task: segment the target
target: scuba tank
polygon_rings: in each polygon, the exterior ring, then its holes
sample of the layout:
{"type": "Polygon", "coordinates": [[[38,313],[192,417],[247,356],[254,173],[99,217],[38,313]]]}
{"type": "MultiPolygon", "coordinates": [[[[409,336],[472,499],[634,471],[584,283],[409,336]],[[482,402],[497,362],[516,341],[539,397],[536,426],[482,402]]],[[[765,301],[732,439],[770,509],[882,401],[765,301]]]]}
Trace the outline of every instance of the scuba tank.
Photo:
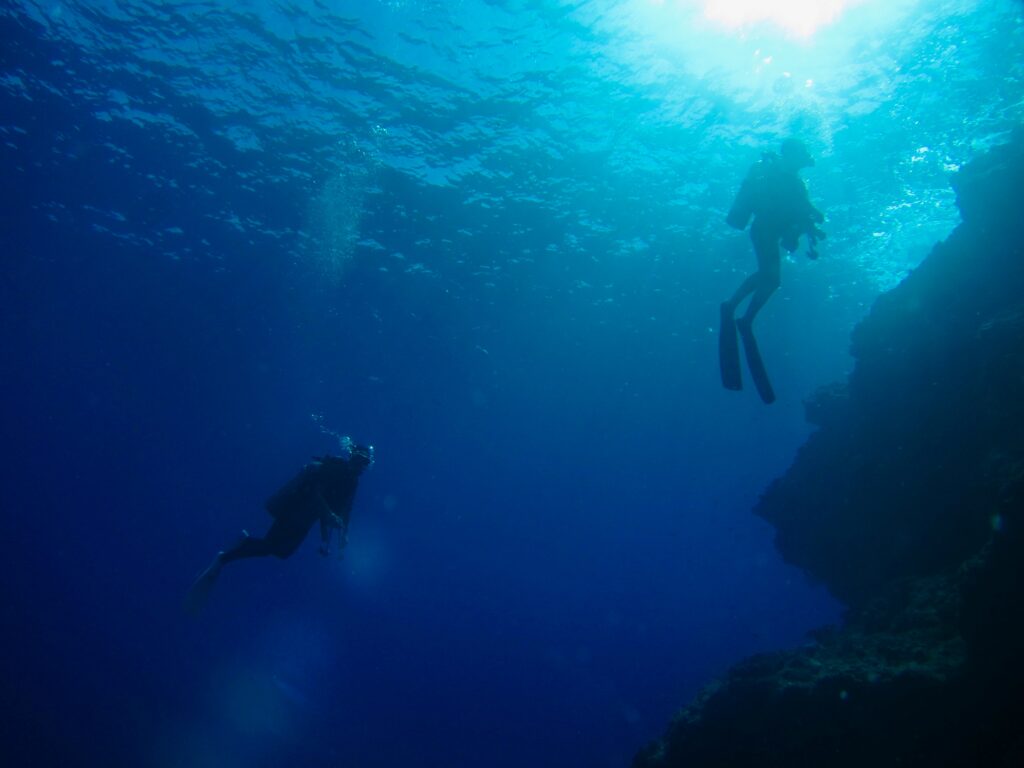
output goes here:
{"type": "Polygon", "coordinates": [[[299,504],[305,503],[309,496],[309,492],[322,465],[318,462],[306,465],[303,469],[270,497],[264,505],[267,512],[275,519],[295,508],[299,504]]]}
{"type": "Polygon", "coordinates": [[[754,200],[755,196],[752,190],[753,184],[751,178],[753,168],[743,182],[726,216],[726,223],[737,230],[745,230],[753,215],[755,205],[754,200]]]}
{"type": "Polygon", "coordinates": [[[765,181],[779,157],[773,152],[764,152],[761,160],[751,166],[726,216],[726,223],[735,229],[744,230],[750,222],[751,218],[761,206],[764,193],[765,181]]]}

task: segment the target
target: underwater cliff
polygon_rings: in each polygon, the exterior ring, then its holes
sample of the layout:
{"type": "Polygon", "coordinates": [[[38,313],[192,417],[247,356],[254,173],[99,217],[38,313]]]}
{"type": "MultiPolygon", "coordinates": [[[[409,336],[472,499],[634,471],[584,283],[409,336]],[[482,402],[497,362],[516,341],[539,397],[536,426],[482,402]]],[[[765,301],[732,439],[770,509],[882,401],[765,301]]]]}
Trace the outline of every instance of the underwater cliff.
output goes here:
{"type": "Polygon", "coordinates": [[[963,222],[898,287],[880,297],[852,335],[854,369],[847,382],[822,389],[806,403],[808,420],[818,426],[785,474],[768,488],[754,511],[776,528],[776,545],[785,559],[828,587],[849,608],[843,628],[821,629],[804,648],[754,657],[736,666],[677,715],[662,739],[637,754],[633,768],[720,766],[1024,766],[1024,735],[1013,715],[1024,678],[1024,532],[1024,240],[1020,185],[1024,175],[1024,129],[1008,142],[960,169],[952,180],[963,222]]]}

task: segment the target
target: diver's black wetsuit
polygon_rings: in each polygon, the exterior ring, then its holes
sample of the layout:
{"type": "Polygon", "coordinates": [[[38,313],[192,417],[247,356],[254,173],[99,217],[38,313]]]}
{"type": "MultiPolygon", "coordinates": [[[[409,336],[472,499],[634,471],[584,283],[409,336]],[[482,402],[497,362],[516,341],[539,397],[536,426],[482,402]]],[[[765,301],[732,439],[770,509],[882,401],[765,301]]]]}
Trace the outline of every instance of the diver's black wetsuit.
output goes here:
{"type": "Polygon", "coordinates": [[[754,219],[750,227],[750,235],[757,261],[757,271],[745,280],[726,304],[731,313],[746,296],[754,294],[743,319],[749,325],[780,284],[781,262],[780,244],[791,252],[796,250],[799,237],[813,230],[814,223],[822,221],[822,216],[810,202],[806,186],[795,170],[786,171],[777,155],[766,155],[759,165],[761,191],[752,207],[754,219]]]}
{"type": "Polygon", "coordinates": [[[189,590],[184,607],[191,613],[197,613],[206,602],[224,564],[246,558],[272,556],[284,559],[293,554],[308,534],[314,523],[319,521],[321,529],[321,554],[327,555],[332,529],[341,529],[341,547],[345,545],[347,528],[360,475],[373,461],[373,446],[352,446],[349,459],[329,456],[322,457],[309,464],[267,501],[265,506],[274,521],[264,538],[250,537],[246,532],[238,544],[229,550],[218,553],[211,564],[200,574],[189,590]]]}
{"type": "Polygon", "coordinates": [[[222,564],[249,557],[275,556],[283,559],[291,556],[307,536],[314,523],[320,522],[325,541],[330,527],[338,527],[332,513],[347,527],[360,473],[365,467],[364,463],[328,456],[317,460],[307,466],[264,504],[275,521],[263,538],[246,536],[234,547],[218,555],[222,564]]]}

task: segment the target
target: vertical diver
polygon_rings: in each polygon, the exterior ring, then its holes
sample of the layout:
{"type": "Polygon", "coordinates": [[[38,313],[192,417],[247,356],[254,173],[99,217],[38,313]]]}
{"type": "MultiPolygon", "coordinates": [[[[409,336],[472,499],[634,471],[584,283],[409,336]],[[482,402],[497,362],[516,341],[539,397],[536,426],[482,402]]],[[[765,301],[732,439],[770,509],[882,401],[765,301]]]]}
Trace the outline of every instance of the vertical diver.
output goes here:
{"type": "Polygon", "coordinates": [[[719,348],[722,382],[725,389],[742,390],[737,332],[742,339],[751,376],[763,401],[770,404],[776,399],[752,331],[752,325],[756,316],[780,284],[780,245],[791,253],[797,249],[800,236],[806,235],[809,243],[808,258],[817,259],[816,243],[826,235],[816,226],[824,221],[824,215],[811,204],[806,187],[798,172],[815,164],[804,143],[795,137],[783,141],[779,153],[767,152],[750,169],[726,218],[730,226],[743,231],[753,216],[750,233],[757,261],[757,271],[747,277],[730,298],[721,304],[721,322],[719,348]],[[737,319],[734,315],[739,305],[747,296],[751,297],[745,313],[737,319]]]}
{"type": "Polygon", "coordinates": [[[231,549],[220,552],[192,585],[185,603],[186,609],[194,613],[204,605],[223,566],[236,560],[254,557],[274,556],[283,559],[290,557],[304,540],[315,523],[319,521],[321,534],[320,555],[327,556],[333,531],[338,530],[342,551],[347,541],[347,531],[352,507],[360,476],[374,462],[374,447],[353,444],[345,437],[343,441],[349,457],[329,456],[317,457],[266,501],[265,508],[274,520],[264,537],[254,537],[243,531],[241,540],[231,549]]]}

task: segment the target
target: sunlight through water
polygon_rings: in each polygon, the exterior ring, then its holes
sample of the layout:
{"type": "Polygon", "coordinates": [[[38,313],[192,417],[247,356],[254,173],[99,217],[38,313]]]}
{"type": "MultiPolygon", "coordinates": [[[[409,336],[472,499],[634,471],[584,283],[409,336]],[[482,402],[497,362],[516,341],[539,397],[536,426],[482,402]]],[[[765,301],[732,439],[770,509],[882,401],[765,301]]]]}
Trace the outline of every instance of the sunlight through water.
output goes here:
{"type": "MultiPolygon", "coordinates": [[[[830,254],[858,265],[860,276],[879,286],[891,286],[959,221],[947,175],[1005,133],[1006,118],[1020,108],[995,94],[1020,80],[1017,50],[1023,32],[1016,3],[975,0],[821,0],[817,3],[738,0],[635,0],[629,3],[610,3],[580,19],[600,35],[603,53],[618,81],[648,99],[651,107],[643,126],[657,125],[701,163],[712,186],[722,179],[720,197],[726,198],[729,174],[786,135],[799,135],[820,161],[806,177],[815,193],[829,200],[830,254]],[[960,118],[950,105],[969,109],[960,118]]],[[[675,221],[689,214],[692,196],[679,195],[675,221]]],[[[709,205],[707,238],[715,238],[718,203],[709,205]]]]}
{"type": "Polygon", "coordinates": [[[730,28],[743,28],[763,22],[773,24],[798,37],[808,37],[821,27],[836,21],[847,7],[863,3],[865,0],[776,0],[770,3],[763,0],[701,0],[705,16],[730,28]]]}
{"type": "MultiPolygon", "coordinates": [[[[648,55],[660,56],[676,71],[703,78],[713,74],[728,93],[739,95],[748,89],[756,90],[766,85],[777,93],[779,77],[807,87],[823,81],[842,86],[858,80],[864,67],[891,62],[897,52],[932,32],[932,26],[915,23],[921,0],[781,0],[772,3],[746,0],[658,0],[637,4],[621,18],[623,25],[632,29],[648,55]],[[876,46],[884,41],[890,48],[886,56],[876,46]]],[[[973,0],[941,3],[943,13],[960,12],[975,4],[973,0]]]]}

